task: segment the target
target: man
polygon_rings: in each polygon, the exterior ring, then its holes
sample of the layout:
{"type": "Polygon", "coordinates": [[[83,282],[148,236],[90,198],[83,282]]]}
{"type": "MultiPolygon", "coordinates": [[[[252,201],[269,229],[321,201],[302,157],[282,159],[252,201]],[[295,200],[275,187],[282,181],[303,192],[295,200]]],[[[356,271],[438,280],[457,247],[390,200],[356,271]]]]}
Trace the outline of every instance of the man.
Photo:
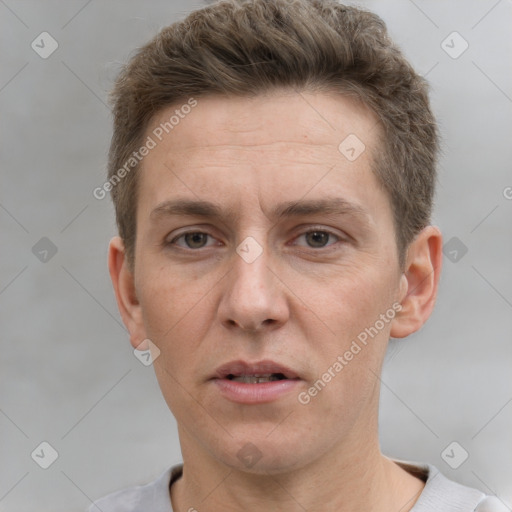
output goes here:
{"type": "Polygon", "coordinates": [[[136,349],[150,350],[161,390],[177,421],[184,464],[173,468],[148,485],[120,491],[98,501],[90,511],[356,511],[403,512],[500,510],[500,501],[444,478],[435,467],[395,461],[381,454],[378,439],[379,379],[389,337],[402,338],[422,328],[434,306],[440,273],[442,240],[439,230],[430,224],[438,145],[437,128],[429,106],[426,82],[417,75],[388,37],[383,22],[373,14],[328,0],[231,0],[206,7],[165,29],[133,58],[120,74],[114,90],[114,129],[109,162],[109,187],[115,204],[119,235],[110,242],[109,267],[121,315],[136,349]]]}

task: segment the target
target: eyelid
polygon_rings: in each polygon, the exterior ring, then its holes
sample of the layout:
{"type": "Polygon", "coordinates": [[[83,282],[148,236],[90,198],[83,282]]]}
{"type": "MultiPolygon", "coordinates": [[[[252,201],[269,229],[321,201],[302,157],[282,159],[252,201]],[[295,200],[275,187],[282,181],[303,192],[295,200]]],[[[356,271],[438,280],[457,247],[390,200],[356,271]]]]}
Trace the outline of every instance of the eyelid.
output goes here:
{"type": "MultiPolygon", "coordinates": [[[[324,232],[328,234],[337,238],[338,242],[343,241],[348,241],[349,237],[348,235],[338,233],[331,229],[323,226],[309,226],[308,228],[300,231],[293,239],[293,241],[297,240],[301,236],[308,234],[312,232],[324,232]]],[[[318,251],[322,249],[326,249],[336,244],[336,242],[326,246],[318,248],[310,247],[308,248],[318,251]]]]}
{"type": "MultiPolygon", "coordinates": [[[[191,251],[198,251],[199,249],[193,249],[175,244],[177,240],[189,234],[194,234],[198,233],[206,235],[212,239],[219,240],[208,229],[200,226],[197,226],[192,228],[183,228],[187,230],[185,230],[173,235],[171,239],[169,235],[164,238],[163,243],[164,246],[171,246],[176,247],[180,249],[191,251]]],[[[199,248],[204,249],[213,246],[213,244],[199,248]]]]}

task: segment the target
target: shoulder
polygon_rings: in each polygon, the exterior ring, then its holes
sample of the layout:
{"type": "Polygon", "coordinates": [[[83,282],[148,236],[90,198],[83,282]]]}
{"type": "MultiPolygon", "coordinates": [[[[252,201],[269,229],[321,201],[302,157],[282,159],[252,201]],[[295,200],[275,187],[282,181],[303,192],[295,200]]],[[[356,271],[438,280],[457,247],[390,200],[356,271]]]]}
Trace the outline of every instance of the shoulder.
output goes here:
{"type": "Polygon", "coordinates": [[[486,496],[477,506],[474,512],[509,512],[510,509],[496,496],[486,496]]]}
{"type": "Polygon", "coordinates": [[[147,484],[138,486],[130,487],[110,494],[97,500],[89,507],[87,512],[138,512],[142,510],[150,510],[153,512],[172,512],[169,491],[169,484],[181,476],[182,468],[181,464],[168,469],[155,480],[147,484]]]}
{"type": "Polygon", "coordinates": [[[411,512],[505,512],[509,510],[497,497],[489,496],[478,490],[458,483],[447,478],[434,466],[429,464],[420,464],[410,463],[403,461],[395,461],[406,470],[418,476],[423,474],[425,482],[425,486],[411,512]]]}

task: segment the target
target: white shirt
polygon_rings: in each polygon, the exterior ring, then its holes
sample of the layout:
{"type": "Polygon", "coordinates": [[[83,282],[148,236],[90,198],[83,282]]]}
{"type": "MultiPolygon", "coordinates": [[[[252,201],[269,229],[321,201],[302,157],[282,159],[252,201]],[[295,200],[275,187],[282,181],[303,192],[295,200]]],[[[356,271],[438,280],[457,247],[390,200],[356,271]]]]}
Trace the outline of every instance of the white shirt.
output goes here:
{"type": "MultiPolygon", "coordinates": [[[[426,482],[423,490],[411,512],[505,512],[509,509],[496,497],[488,496],[477,490],[457,483],[448,479],[441,474],[436,467],[428,464],[417,464],[401,461],[394,461],[409,472],[422,479],[426,482]]],[[[169,490],[172,483],[181,477],[183,464],[179,464],[170,468],[155,480],[145,485],[132,487],[110,494],[96,501],[89,507],[88,512],[173,512],[169,490]]]]}

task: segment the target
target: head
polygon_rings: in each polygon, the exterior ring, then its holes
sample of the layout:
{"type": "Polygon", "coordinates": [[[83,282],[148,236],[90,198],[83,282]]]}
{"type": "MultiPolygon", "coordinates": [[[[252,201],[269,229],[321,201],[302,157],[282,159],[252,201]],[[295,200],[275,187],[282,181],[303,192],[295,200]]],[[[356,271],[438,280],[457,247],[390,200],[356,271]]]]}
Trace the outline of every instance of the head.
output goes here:
{"type": "Polygon", "coordinates": [[[438,146],[436,126],[429,105],[426,85],[388,38],[384,24],[376,15],[332,1],[235,0],[214,4],[163,30],[134,56],[120,74],[114,89],[114,131],[110,153],[109,174],[120,236],[111,242],[109,264],[118,302],[134,348],[149,339],[161,352],[154,365],[162,391],[179,424],[183,450],[200,448],[213,459],[235,467],[244,467],[239,451],[250,442],[264,455],[250,471],[279,471],[306,464],[337,446],[353,446],[363,431],[370,437],[377,432],[378,379],[389,336],[404,337],[420,328],[432,311],[439,279],[441,236],[430,224],[438,146]],[[280,397],[258,403],[240,403],[219,386],[223,364],[237,360],[251,363],[269,359],[289,369],[294,381],[280,397]]]}

